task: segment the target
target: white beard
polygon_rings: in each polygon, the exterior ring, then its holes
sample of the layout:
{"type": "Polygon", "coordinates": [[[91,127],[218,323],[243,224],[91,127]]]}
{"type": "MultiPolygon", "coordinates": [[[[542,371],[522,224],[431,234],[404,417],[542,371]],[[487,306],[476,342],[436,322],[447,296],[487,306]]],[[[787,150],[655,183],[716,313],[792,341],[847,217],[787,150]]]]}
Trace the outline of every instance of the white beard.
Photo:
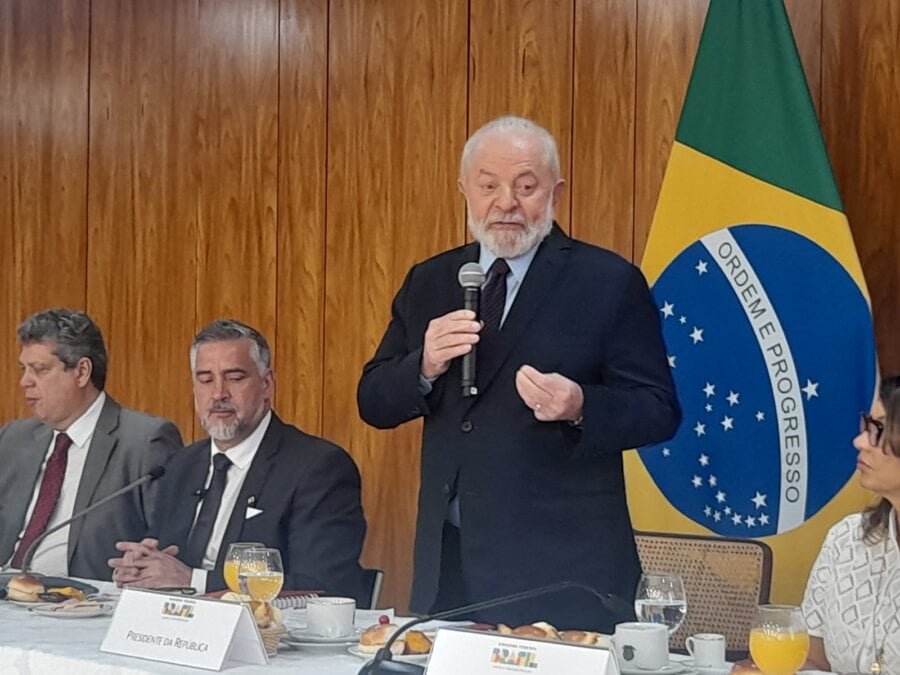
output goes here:
{"type": "Polygon", "coordinates": [[[468,210],[467,221],[469,230],[477,241],[498,257],[508,259],[518,257],[526,253],[536,246],[548,235],[552,228],[554,213],[552,201],[549,200],[543,217],[535,222],[529,222],[524,215],[511,215],[494,212],[489,214],[480,222],[475,221],[471,215],[471,209],[468,210]],[[500,219],[522,224],[524,228],[516,230],[493,230],[488,227],[488,223],[500,219]]]}
{"type": "Polygon", "coordinates": [[[201,421],[203,427],[212,439],[216,441],[226,442],[231,440],[236,437],[241,426],[241,420],[236,419],[229,423],[224,421],[215,421],[211,420],[207,417],[201,421]]]}

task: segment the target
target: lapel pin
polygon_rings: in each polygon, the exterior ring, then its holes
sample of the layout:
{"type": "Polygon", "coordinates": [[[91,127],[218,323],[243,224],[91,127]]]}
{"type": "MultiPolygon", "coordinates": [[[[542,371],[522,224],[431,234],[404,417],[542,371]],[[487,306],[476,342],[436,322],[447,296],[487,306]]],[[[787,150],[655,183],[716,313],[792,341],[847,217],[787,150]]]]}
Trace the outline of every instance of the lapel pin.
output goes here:
{"type": "Polygon", "coordinates": [[[256,498],[255,496],[250,496],[247,501],[248,506],[253,506],[251,505],[255,504],[256,498]]]}

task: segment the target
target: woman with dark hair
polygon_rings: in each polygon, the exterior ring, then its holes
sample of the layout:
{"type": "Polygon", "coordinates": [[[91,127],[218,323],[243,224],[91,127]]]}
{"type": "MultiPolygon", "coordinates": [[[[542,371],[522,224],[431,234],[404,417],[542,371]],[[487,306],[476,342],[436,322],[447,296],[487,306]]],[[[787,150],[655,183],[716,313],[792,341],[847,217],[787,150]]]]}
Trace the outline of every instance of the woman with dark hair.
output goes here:
{"type": "Polygon", "coordinates": [[[846,517],[830,530],[810,574],[803,604],[803,612],[811,635],[808,665],[819,669],[845,673],[857,672],[900,675],[900,542],[898,538],[900,506],[900,377],[894,376],[882,380],[879,397],[870,414],[861,414],[860,431],[853,443],[858,452],[859,484],[881,498],[861,513],[846,517]]]}

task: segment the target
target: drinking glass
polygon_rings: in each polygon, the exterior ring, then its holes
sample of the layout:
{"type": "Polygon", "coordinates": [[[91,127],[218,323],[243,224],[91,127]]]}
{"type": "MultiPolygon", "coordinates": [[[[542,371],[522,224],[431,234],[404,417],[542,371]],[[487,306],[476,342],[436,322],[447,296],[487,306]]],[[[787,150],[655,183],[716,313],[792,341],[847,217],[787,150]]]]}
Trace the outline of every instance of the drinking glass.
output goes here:
{"type": "Polygon", "coordinates": [[[788,605],[760,605],[749,638],[750,653],[755,663],[765,675],[792,675],[798,671],[808,657],[809,639],[806,624],[799,607],[788,605]]]}
{"type": "Polygon", "coordinates": [[[679,574],[668,573],[648,573],[642,575],[636,592],[634,605],[637,618],[640,622],[660,623],[666,625],[669,635],[675,632],[682,623],[685,617],[687,609],[687,604],[683,581],[679,574]]]}
{"type": "Polygon", "coordinates": [[[239,570],[242,556],[244,551],[250,548],[262,548],[265,544],[254,542],[236,542],[230,544],[227,550],[223,568],[224,579],[227,586],[230,590],[236,593],[240,593],[241,591],[238,580],[239,570]]]}
{"type": "Polygon", "coordinates": [[[280,553],[277,549],[267,548],[248,548],[243,552],[239,569],[239,584],[243,593],[255,600],[268,602],[276,597],[283,586],[284,576],[280,553]]]}

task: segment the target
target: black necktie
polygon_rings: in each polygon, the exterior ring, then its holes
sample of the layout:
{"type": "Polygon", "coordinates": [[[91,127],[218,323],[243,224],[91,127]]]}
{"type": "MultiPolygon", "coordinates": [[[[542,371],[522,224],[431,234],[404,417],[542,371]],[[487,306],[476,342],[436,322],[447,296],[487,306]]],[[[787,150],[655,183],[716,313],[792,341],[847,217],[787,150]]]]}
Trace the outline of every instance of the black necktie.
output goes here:
{"type": "Polygon", "coordinates": [[[215,524],[227,480],[227,472],[232,463],[224,452],[215,452],[213,458],[214,472],[208,489],[205,494],[199,514],[189,537],[182,562],[194,568],[200,568],[215,524]]]}
{"type": "Polygon", "coordinates": [[[507,262],[501,258],[497,258],[490,267],[487,283],[482,291],[480,317],[484,324],[481,333],[480,348],[484,347],[485,343],[490,343],[499,334],[504,310],[506,302],[507,288],[506,280],[509,269],[507,262]]]}

